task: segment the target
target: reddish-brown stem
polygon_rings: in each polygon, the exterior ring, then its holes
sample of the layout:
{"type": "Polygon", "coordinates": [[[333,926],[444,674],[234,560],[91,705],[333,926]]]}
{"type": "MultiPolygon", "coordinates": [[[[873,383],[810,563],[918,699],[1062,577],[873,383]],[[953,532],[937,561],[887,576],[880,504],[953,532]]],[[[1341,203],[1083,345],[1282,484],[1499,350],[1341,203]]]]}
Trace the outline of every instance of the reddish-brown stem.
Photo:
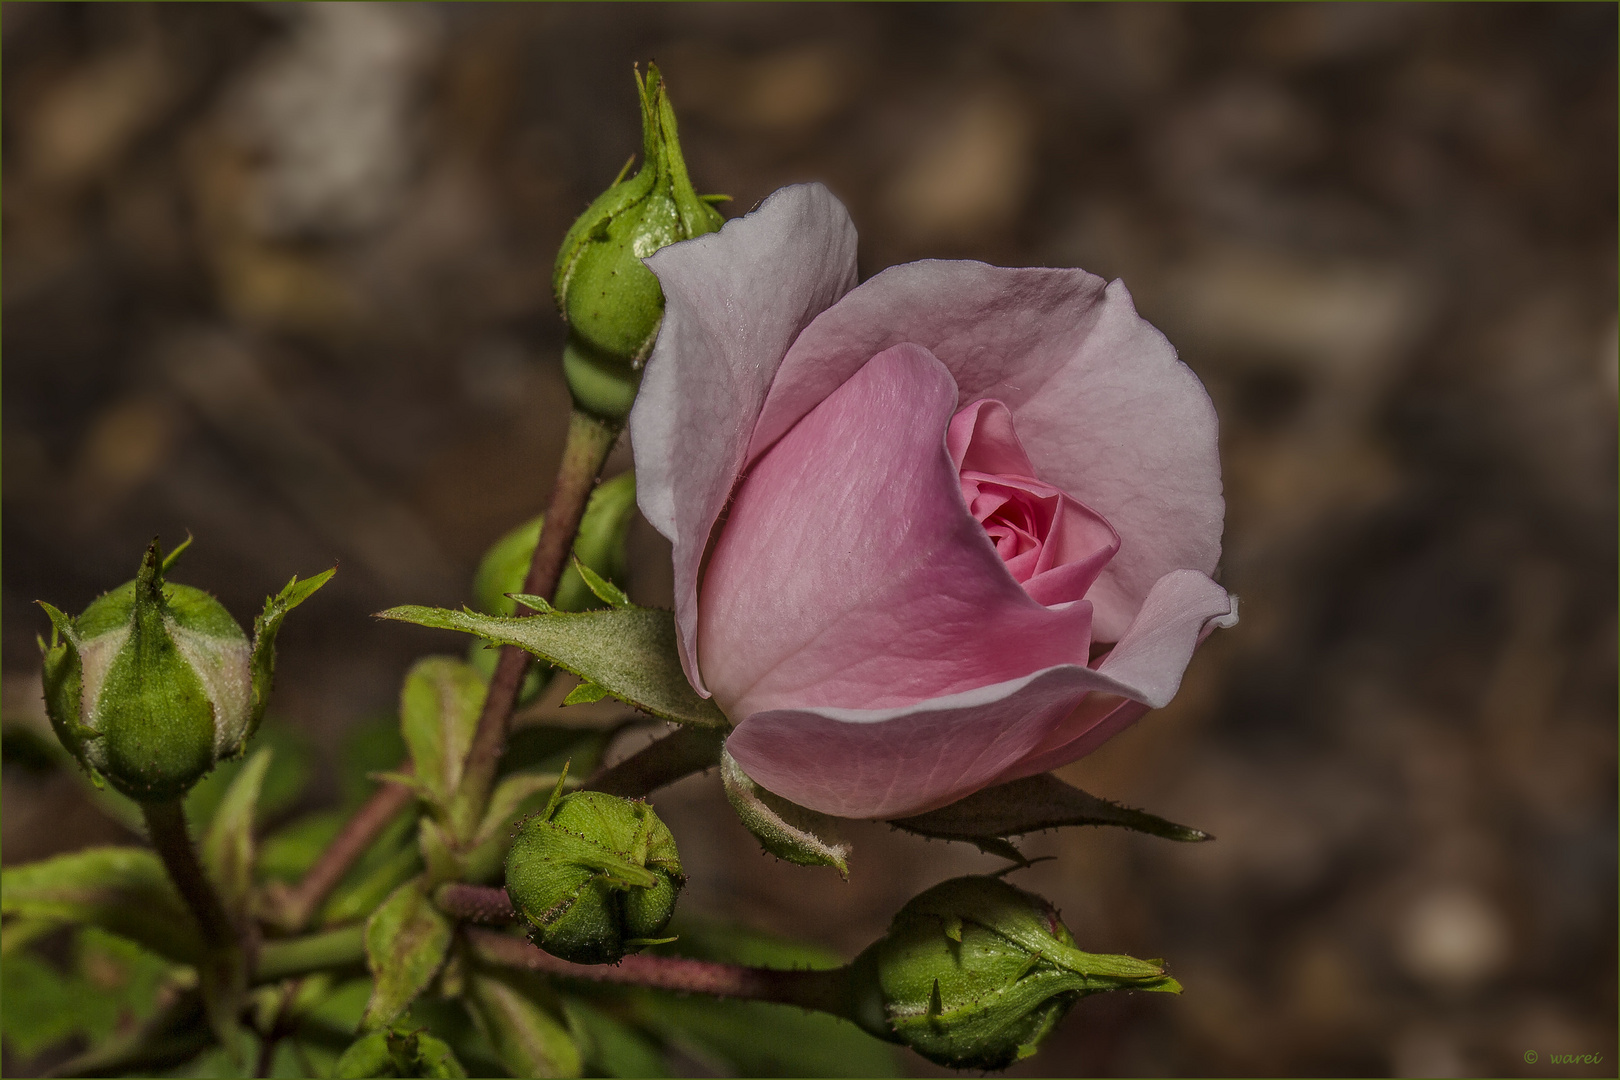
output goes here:
{"type": "Polygon", "coordinates": [[[843,1016],[850,1015],[849,968],[826,970],[782,970],[750,967],[678,957],[637,954],[627,956],[615,965],[581,965],[560,959],[519,938],[501,932],[469,927],[463,931],[475,954],[484,961],[576,980],[647,987],[727,998],[740,998],[790,1004],[843,1016]]]}
{"type": "Polygon", "coordinates": [[[639,798],[687,776],[718,764],[725,733],[715,729],[687,726],[672,732],[615,765],[600,770],[584,783],[583,788],[629,798],[639,798]]]}
{"type": "Polygon", "coordinates": [[[199,863],[195,849],[191,841],[180,800],[142,804],[152,844],[162,859],[170,877],[197,921],[204,940],[212,949],[238,948],[235,930],[218,894],[199,863]]]}
{"type": "MultiPolygon", "coordinates": [[[[412,790],[400,784],[384,782],[343,826],[335,838],[297,885],[282,891],[275,901],[274,922],[284,930],[293,931],[302,929],[358,858],[398,814],[408,806],[413,797],[412,790]]],[[[396,771],[409,774],[413,767],[406,761],[396,771]]]]}
{"type": "Polygon", "coordinates": [[[442,885],[435,893],[435,902],[442,911],[462,920],[495,925],[509,924],[517,921],[518,916],[504,888],[500,888],[460,883],[442,885]]]}
{"type": "MultiPolygon", "coordinates": [[[[552,497],[523,589],[530,594],[550,596],[555,592],[597,477],[620,428],[577,411],[571,415],[568,437],[552,497]]],[[[346,824],[302,880],[275,899],[272,921],[289,932],[303,927],[367,847],[413,798],[411,790],[399,784],[384,783],[346,824]]],[[[478,814],[487,800],[508,732],[511,715],[530,657],[522,649],[505,645],[500,654],[463,775],[463,790],[472,793],[478,814]]],[[[409,772],[408,762],[398,771],[409,772]]]]}
{"type": "MultiPolygon", "coordinates": [[[[621,427],[595,418],[576,409],[571,415],[567,440],[554,489],[523,589],[528,594],[552,597],[564,570],[591,491],[621,427]]],[[[512,712],[530,657],[522,648],[503,645],[463,773],[462,790],[470,796],[475,819],[482,814],[507,737],[512,712]]]]}

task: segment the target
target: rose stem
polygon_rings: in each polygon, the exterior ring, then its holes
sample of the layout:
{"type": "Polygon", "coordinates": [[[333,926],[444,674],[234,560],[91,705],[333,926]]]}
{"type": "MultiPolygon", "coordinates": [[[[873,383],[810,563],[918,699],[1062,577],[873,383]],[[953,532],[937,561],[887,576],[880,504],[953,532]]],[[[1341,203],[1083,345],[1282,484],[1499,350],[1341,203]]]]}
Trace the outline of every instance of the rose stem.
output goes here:
{"type": "Polygon", "coordinates": [[[628,955],[615,965],[582,965],[559,959],[522,939],[501,932],[469,927],[463,933],[476,956],[489,962],[577,980],[639,986],[727,998],[740,998],[790,1004],[843,1016],[849,1016],[849,968],[826,970],[784,970],[759,968],[676,957],[641,954],[628,955]]]}
{"type": "Polygon", "coordinates": [[[613,766],[599,770],[581,788],[629,798],[641,797],[692,773],[701,771],[717,765],[725,733],[715,729],[687,726],[667,735],[613,766]]]}
{"type": "Polygon", "coordinates": [[[518,921],[518,916],[504,888],[457,883],[442,885],[435,893],[435,901],[440,910],[459,919],[494,925],[509,924],[518,921]]]}
{"type": "Polygon", "coordinates": [[[297,981],[289,981],[283,986],[276,1012],[268,1030],[261,1033],[261,1044],[253,1076],[257,1078],[269,1078],[271,1074],[276,1049],[281,1039],[293,1031],[291,1020],[292,1004],[299,986],[297,981]]]}
{"type": "MultiPolygon", "coordinates": [[[[524,592],[549,596],[554,594],[596,479],[620,428],[577,411],[571,414],[569,431],[556,485],[524,586],[524,592]]],[[[284,929],[300,929],[362,853],[412,797],[409,788],[385,782],[352,817],[302,880],[280,896],[276,920],[284,929]]],[[[513,706],[530,658],[520,647],[503,646],[464,772],[464,782],[476,795],[481,813],[504,745],[513,706]]],[[[397,771],[409,772],[408,762],[397,771]]]]}
{"type": "MultiPolygon", "coordinates": [[[[410,802],[413,796],[410,789],[400,784],[384,782],[344,824],[338,834],[297,885],[282,891],[275,901],[275,922],[286,930],[302,930],[317,909],[363,852],[410,802]]],[[[406,773],[412,772],[412,764],[406,761],[396,771],[406,773]]]]}
{"type": "Polygon", "coordinates": [[[188,833],[182,806],[178,799],[165,802],[141,804],[152,844],[163,861],[178,890],[197,920],[205,942],[212,949],[234,948],[237,944],[234,929],[217,892],[203,871],[188,833]]]}
{"type": "Polygon", "coordinates": [[[261,946],[255,973],[255,982],[266,983],[332,969],[359,965],[365,960],[364,924],[357,923],[333,930],[294,938],[266,940],[261,946]]]}
{"type": "MultiPolygon", "coordinates": [[[[620,425],[597,419],[576,408],[571,412],[568,433],[556,483],[522,591],[534,595],[552,597],[568,560],[590,494],[620,430],[620,425]]],[[[515,701],[530,660],[529,654],[518,646],[502,646],[463,773],[462,790],[469,798],[474,821],[483,813],[504,746],[515,701]]]]}

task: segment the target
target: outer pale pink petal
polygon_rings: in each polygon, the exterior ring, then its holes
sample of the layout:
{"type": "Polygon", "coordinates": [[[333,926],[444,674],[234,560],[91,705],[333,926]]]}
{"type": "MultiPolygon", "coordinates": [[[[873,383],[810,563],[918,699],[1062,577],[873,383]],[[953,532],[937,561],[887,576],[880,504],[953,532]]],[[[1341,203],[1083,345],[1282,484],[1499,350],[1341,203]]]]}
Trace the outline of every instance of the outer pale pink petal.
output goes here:
{"type": "Polygon", "coordinates": [[[1164,706],[1173,697],[1196,644],[1211,628],[1236,622],[1234,602],[1213,581],[1194,571],[1177,571],[1157,582],[1138,618],[1098,671],[1068,664],[1018,679],[906,707],[885,710],[819,709],[776,710],[750,716],[732,732],[727,747],[752,778],[781,796],[821,812],[850,817],[898,817],[946,805],[991,784],[1042,772],[1078,758],[1150,709],[1164,706]]]}
{"type": "Polygon", "coordinates": [[[995,781],[1002,782],[1049,771],[1085,756],[1141,718],[1151,708],[1161,707],[1173,698],[1194,649],[1212,630],[1237,624],[1237,601],[1204,575],[1184,570],[1167,575],[1156,583],[1137,619],[1098,669],[1144,693],[1139,699],[1109,699],[1095,694],[1061,722],[1030,755],[995,781]]]}
{"type": "Polygon", "coordinates": [[[868,709],[910,704],[1012,679],[1054,665],[1085,662],[1089,654],[1090,604],[1079,602],[1046,609],[1014,581],[984,530],[966,510],[945,439],[957,392],[946,369],[925,350],[908,343],[876,355],[755,463],[732,503],[702,583],[699,637],[705,681],[733,720],[775,709],[819,706],[868,709]]]}
{"type": "Polygon", "coordinates": [[[1158,578],[1181,567],[1212,572],[1219,555],[1223,515],[1215,415],[1205,390],[1159,332],[1138,316],[1126,288],[1078,270],[998,268],[975,262],[924,261],[891,268],[858,287],[809,325],[784,359],[753,435],[747,456],[756,457],[871,356],[898,342],[913,342],[931,350],[956,377],[963,405],[988,397],[1006,402],[1038,475],[1106,517],[1121,536],[1123,546],[1094,586],[1095,632],[1101,640],[1117,640],[1158,578]]]}
{"type": "Polygon", "coordinates": [[[756,419],[788,346],[814,317],[850,290],[856,282],[856,232],[844,207],[820,184],[783,188],[766,199],[756,211],[727,223],[719,232],[667,247],[644,261],[661,281],[666,311],[629,423],[636,458],[638,502],[648,521],[673,543],[675,601],[683,667],[695,688],[706,694],[697,663],[697,579],[709,534],[740,473],[756,419]]]}

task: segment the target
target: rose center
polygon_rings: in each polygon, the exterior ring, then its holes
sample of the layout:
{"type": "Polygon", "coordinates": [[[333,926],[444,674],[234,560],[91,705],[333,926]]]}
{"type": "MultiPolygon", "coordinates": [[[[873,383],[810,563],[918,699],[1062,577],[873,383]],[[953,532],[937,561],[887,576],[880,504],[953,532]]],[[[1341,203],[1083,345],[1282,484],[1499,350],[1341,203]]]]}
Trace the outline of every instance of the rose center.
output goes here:
{"type": "Polygon", "coordinates": [[[1103,517],[1058,487],[1039,478],[1014,429],[1011,411],[1002,402],[991,399],[971,403],[954,416],[947,434],[947,447],[956,465],[966,508],[982,526],[1011,574],[1034,600],[1049,606],[1081,600],[1119,547],[1119,537],[1103,517]]]}

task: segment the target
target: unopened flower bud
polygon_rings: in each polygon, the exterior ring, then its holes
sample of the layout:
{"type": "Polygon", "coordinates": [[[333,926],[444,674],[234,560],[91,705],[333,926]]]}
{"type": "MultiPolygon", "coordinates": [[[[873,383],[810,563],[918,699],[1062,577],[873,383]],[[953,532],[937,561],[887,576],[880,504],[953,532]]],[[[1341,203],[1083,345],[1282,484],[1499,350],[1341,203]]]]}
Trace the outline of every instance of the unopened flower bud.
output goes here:
{"type": "Polygon", "coordinates": [[[118,791],[140,802],[166,802],[181,797],[220,761],[238,755],[262,716],[273,667],[273,641],[283,615],[327,580],[331,572],[303,582],[296,580],[265,606],[253,645],[223,606],[205,591],[165,581],[162,575],[185,545],[163,560],[155,539],[144,557],[136,579],[99,597],[75,620],[47,603],[42,605],[53,622],[53,643],[43,647],[46,710],[62,744],[96,777],[105,777],[118,791]]]}
{"type": "Polygon", "coordinates": [[[995,877],[965,877],[947,881],[917,896],[896,915],[886,936],[865,951],[854,963],[858,1021],[872,1033],[906,1045],[937,1064],[958,1069],[1000,1070],[1033,1053],[1074,1001],[1091,993],[1120,989],[1180,992],[1159,962],[1081,952],[1049,903],[995,877]]]}
{"type": "Polygon", "coordinates": [[[633,178],[621,177],[589,206],[567,233],[558,254],[553,281],[556,302],[570,330],[562,361],[576,405],[604,419],[621,422],[628,414],[662,318],[663,298],[657,278],[640,262],[664,246],[718,230],[725,220],[710,204],[724,197],[698,197],[688,176],[677,138],[675,116],[656,65],[650,65],[646,80],[636,73],[643,122],[643,166],[633,178]]]}
{"type": "Polygon", "coordinates": [[[657,942],[674,911],[677,896],[685,881],[672,834],[645,801],[629,800],[599,792],[577,791],[562,797],[560,787],[545,811],[521,824],[506,861],[506,890],[515,909],[532,925],[531,940],[546,951],[569,961],[591,964],[615,962],[628,953],[657,942]]]}

